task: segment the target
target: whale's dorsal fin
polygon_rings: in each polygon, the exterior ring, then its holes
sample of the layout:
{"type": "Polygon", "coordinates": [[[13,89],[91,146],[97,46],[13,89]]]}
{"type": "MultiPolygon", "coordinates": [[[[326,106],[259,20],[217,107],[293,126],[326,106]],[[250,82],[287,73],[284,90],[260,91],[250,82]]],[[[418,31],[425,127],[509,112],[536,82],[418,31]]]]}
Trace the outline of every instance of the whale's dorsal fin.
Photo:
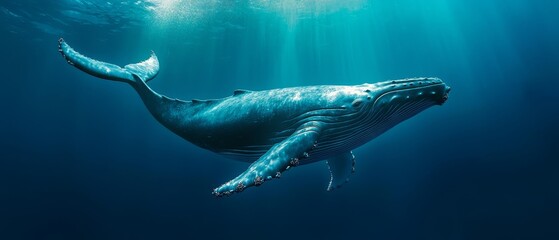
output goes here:
{"type": "Polygon", "coordinates": [[[233,95],[233,96],[237,96],[243,94],[252,92],[253,91],[242,89],[236,89],[238,90],[234,90],[233,95]]]}

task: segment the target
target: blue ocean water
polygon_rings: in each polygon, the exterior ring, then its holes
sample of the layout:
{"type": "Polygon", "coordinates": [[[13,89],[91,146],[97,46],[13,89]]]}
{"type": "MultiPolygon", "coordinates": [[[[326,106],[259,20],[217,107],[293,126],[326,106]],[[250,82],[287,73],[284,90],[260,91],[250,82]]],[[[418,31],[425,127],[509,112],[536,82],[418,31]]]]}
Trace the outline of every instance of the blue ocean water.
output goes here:
{"type": "Polygon", "coordinates": [[[475,0],[465,1],[443,0],[182,0],[113,1],[109,0],[11,1],[0,1],[1,63],[2,72],[0,134],[0,239],[349,239],[556,239],[559,233],[559,95],[559,33],[558,0],[475,0]],[[420,76],[440,77],[453,89],[446,104],[428,109],[354,151],[358,165],[349,183],[331,193],[325,191],[330,176],[324,163],[305,165],[285,173],[283,177],[227,198],[214,198],[210,190],[242,172],[249,165],[222,157],[185,142],[155,121],[129,85],[92,78],[68,65],[57,51],[57,38],[63,37],[77,50],[94,58],[122,65],[143,60],[154,50],[162,64],[159,76],[148,84],[163,95],[184,99],[218,98],[230,95],[235,88],[255,90],[321,84],[354,84],[420,76]]]}

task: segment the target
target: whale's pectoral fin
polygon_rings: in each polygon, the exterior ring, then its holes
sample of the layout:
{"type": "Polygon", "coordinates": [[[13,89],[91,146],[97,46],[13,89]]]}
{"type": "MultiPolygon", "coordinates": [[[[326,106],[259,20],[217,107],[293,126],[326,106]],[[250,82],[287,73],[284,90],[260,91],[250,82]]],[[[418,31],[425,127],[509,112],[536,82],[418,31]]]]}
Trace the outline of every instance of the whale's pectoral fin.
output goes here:
{"type": "Polygon", "coordinates": [[[349,181],[349,177],[354,171],[355,162],[355,158],[351,151],[350,151],[331,158],[327,160],[327,162],[330,172],[331,176],[329,184],[326,191],[330,191],[334,189],[339,187],[345,183],[349,181]]]}
{"type": "Polygon", "coordinates": [[[61,38],[59,40],[59,51],[68,63],[89,74],[104,79],[131,83],[135,83],[136,79],[133,75],[137,76],[145,82],[146,82],[154,78],[158,74],[159,68],[159,62],[154,52],[152,52],[150,58],[144,61],[139,63],[126,65],[124,68],[117,65],[96,60],[83,55],[76,51],[71,47],[61,38]]]}
{"type": "Polygon", "coordinates": [[[309,157],[308,152],[314,148],[320,132],[320,123],[316,122],[308,122],[288,138],[275,145],[249,167],[245,172],[233,179],[217,188],[213,192],[214,195],[219,196],[228,195],[235,192],[241,192],[246,188],[252,186],[259,186],[266,180],[280,177],[283,171],[298,165],[301,158],[309,157]]]}

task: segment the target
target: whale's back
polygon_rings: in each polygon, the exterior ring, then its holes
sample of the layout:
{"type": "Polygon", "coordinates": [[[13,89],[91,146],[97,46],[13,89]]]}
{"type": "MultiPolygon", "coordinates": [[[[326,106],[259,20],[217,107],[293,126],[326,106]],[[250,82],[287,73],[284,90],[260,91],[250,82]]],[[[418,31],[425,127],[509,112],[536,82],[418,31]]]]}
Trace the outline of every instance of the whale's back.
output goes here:
{"type": "Polygon", "coordinates": [[[311,86],[260,91],[236,91],[234,95],[229,97],[207,101],[194,101],[194,105],[203,104],[202,108],[187,119],[188,122],[184,124],[186,130],[181,136],[199,146],[241,161],[251,162],[257,159],[274,145],[282,141],[291,135],[305,122],[318,118],[333,118],[342,111],[346,111],[343,102],[335,101],[336,99],[328,98],[333,92],[340,91],[341,86],[311,86]]]}

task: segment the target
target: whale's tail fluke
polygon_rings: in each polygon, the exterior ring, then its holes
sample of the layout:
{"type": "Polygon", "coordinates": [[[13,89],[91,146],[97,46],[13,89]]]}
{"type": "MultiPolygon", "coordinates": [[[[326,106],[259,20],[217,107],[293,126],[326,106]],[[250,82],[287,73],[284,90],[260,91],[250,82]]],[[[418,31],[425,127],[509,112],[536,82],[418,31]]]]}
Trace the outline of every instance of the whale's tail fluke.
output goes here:
{"type": "Polygon", "coordinates": [[[156,119],[165,125],[169,124],[167,120],[163,115],[167,113],[169,109],[181,104],[186,104],[186,101],[177,101],[159,94],[152,90],[146,83],[157,75],[159,71],[159,63],[156,55],[152,52],[151,57],[143,62],[126,65],[124,68],[114,64],[103,62],[90,58],[79,53],[73,49],[60,37],[58,43],[59,51],[69,64],[91,75],[104,79],[129,83],[138,93],[148,109],[156,119]]]}
{"type": "Polygon", "coordinates": [[[97,77],[109,80],[125,82],[132,84],[136,83],[136,79],[140,79],[146,82],[156,77],[159,71],[159,62],[154,52],[152,51],[150,58],[142,62],[134,64],[130,64],[123,67],[113,64],[99,61],[85,56],[72,49],[61,37],[58,42],[59,51],[68,63],[89,74],[97,77]]]}

